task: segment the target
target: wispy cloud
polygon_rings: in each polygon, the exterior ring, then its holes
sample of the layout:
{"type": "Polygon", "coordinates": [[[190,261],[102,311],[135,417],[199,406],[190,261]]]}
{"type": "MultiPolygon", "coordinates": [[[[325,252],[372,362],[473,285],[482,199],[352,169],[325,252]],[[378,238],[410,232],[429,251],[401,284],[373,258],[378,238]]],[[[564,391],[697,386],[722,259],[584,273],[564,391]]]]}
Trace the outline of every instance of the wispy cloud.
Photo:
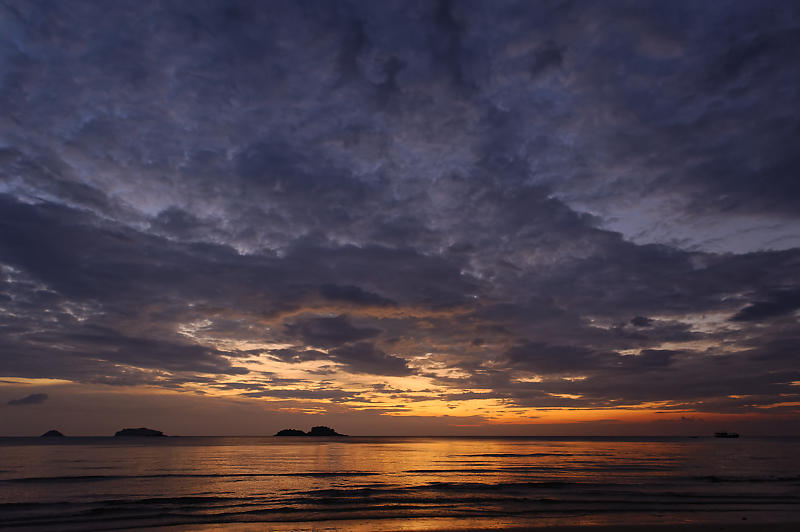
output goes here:
{"type": "Polygon", "coordinates": [[[17,399],[9,400],[7,404],[11,406],[21,406],[41,404],[45,402],[49,398],[48,394],[42,393],[36,393],[17,399]]]}

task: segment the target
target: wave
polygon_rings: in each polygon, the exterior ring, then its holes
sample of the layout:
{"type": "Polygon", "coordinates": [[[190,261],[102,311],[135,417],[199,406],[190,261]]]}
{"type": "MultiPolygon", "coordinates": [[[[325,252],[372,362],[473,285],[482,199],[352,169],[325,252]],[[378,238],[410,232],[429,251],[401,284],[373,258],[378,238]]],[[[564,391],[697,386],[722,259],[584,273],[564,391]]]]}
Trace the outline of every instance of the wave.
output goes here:
{"type": "MultiPolygon", "coordinates": [[[[438,481],[412,485],[377,483],[308,490],[267,492],[246,496],[237,495],[179,496],[104,499],[87,502],[12,503],[0,504],[1,528],[16,528],[36,526],[58,529],[115,529],[118,525],[146,527],[206,523],[320,521],[324,520],[447,517],[569,515],[623,512],[670,512],[739,511],[743,505],[752,511],[777,512],[796,512],[800,498],[797,493],[768,494],[760,493],[715,493],[666,490],[621,483],[589,483],[566,481],[522,482],[451,482],[438,481]]],[[[145,475],[144,478],[161,478],[169,475],[145,475]]],[[[242,475],[215,475],[219,477],[233,477],[242,475]]],[[[133,476],[119,478],[142,478],[133,476]]]]}
{"type": "Polygon", "coordinates": [[[698,480],[716,483],[758,483],[781,482],[800,482],[800,475],[786,476],[727,476],[710,475],[704,476],[689,477],[693,480],[698,480]]]}
{"type": "Polygon", "coordinates": [[[0,480],[0,482],[19,483],[64,482],[85,482],[119,480],[169,478],[240,478],[263,477],[309,477],[316,478],[373,476],[381,474],[376,472],[352,472],[308,472],[286,473],[242,473],[220,474],[196,474],[168,473],[137,475],[85,475],[41,477],[25,477],[0,480]]]}
{"type": "Polygon", "coordinates": [[[705,511],[712,505],[719,509],[738,509],[745,503],[753,511],[760,509],[771,512],[796,510],[798,498],[794,497],[691,497],[682,493],[670,498],[660,494],[636,499],[601,496],[602,492],[582,494],[578,497],[494,495],[486,492],[450,495],[443,498],[435,493],[401,491],[395,493],[361,494],[344,497],[311,495],[276,500],[234,497],[173,497],[126,500],[110,500],[79,504],[61,503],[3,504],[0,508],[4,516],[0,528],[26,526],[80,523],[84,525],[123,522],[127,523],[140,522],[143,526],[210,522],[223,523],[256,520],[268,522],[369,518],[439,516],[514,516],[543,514],[556,515],[571,515],[589,512],[690,512],[705,511]]]}
{"type": "Polygon", "coordinates": [[[465,457],[494,457],[498,458],[519,457],[535,457],[558,456],[575,456],[570,453],[537,452],[539,453],[495,453],[473,454],[464,454],[454,455],[452,456],[465,457]]]}
{"type": "MultiPolygon", "coordinates": [[[[573,468],[557,468],[545,466],[506,466],[493,468],[489,467],[457,468],[437,468],[415,469],[404,470],[404,472],[413,474],[422,473],[453,473],[476,474],[509,473],[534,473],[561,474],[572,473],[576,471],[607,472],[647,472],[670,471],[676,468],[668,466],[640,465],[611,465],[609,466],[584,466],[573,468]]],[[[485,464],[488,466],[492,464],[485,464]]]]}

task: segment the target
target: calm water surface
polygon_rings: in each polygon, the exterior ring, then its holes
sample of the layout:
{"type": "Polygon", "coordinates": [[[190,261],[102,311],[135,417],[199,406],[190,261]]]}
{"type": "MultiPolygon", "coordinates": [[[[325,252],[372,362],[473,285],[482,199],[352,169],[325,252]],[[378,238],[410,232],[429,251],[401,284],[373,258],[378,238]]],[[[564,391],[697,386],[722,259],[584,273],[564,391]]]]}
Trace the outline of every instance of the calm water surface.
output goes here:
{"type": "Polygon", "coordinates": [[[0,528],[43,530],[97,530],[159,526],[195,529],[217,524],[258,523],[253,527],[266,530],[405,530],[581,524],[725,522],[800,522],[800,439],[630,438],[345,438],[177,437],[173,438],[68,438],[64,439],[0,438],[0,528]]]}

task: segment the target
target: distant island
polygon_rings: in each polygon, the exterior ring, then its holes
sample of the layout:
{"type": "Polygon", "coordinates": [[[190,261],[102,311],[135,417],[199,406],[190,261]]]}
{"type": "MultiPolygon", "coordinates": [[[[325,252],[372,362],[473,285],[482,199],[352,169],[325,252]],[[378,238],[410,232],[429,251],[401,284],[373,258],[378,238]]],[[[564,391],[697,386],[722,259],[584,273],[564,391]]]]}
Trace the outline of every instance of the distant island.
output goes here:
{"type": "Polygon", "coordinates": [[[115,433],[114,437],[126,437],[130,436],[143,437],[165,437],[166,435],[160,431],[142,427],[143,428],[125,428],[115,433]]]}
{"type": "Polygon", "coordinates": [[[284,429],[275,434],[275,436],[347,436],[337,432],[332,428],[324,426],[315,426],[308,432],[296,429],[284,429]]]}
{"type": "Polygon", "coordinates": [[[66,437],[62,433],[57,430],[50,430],[40,436],[41,437],[66,437]]]}
{"type": "Polygon", "coordinates": [[[304,431],[296,429],[283,429],[274,435],[277,436],[304,436],[308,435],[304,431]]]}

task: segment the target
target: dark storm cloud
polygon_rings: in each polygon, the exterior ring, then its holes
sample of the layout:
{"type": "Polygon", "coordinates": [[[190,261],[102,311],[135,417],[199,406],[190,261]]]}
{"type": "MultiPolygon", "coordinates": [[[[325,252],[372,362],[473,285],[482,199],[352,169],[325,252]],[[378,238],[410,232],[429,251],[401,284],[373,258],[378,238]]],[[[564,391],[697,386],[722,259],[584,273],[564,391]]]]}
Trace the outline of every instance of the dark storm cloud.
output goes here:
{"type": "Polygon", "coordinates": [[[542,374],[579,371],[592,368],[597,365],[603,365],[606,357],[600,353],[594,353],[589,349],[577,346],[568,346],[550,345],[542,343],[531,343],[520,346],[516,346],[508,350],[505,355],[510,365],[515,367],[521,365],[537,373],[542,374]]]}
{"type": "Polygon", "coordinates": [[[7,404],[11,406],[20,406],[40,404],[44,403],[48,398],[48,394],[42,393],[36,393],[17,399],[9,400],[7,404]]]}
{"type": "MultiPolygon", "coordinates": [[[[79,368],[94,368],[97,355],[109,362],[166,370],[238,374],[247,371],[230,363],[227,357],[243,355],[192,344],[174,332],[175,324],[195,312],[192,308],[234,308],[238,311],[276,311],[299,304],[309,292],[302,284],[307,278],[325,279],[327,264],[336,263],[343,280],[370,278],[408,300],[417,285],[441,292],[442,287],[434,287],[439,261],[407,252],[389,252],[386,259],[395,258],[408,272],[417,262],[422,272],[431,272],[431,276],[417,275],[404,279],[396,278],[388,265],[382,273],[373,269],[381,263],[382,250],[333,249],[317,248],[314,254],[308,244],[299,246],[284,258],[243,256],[224,246],[176,243],[119,227],[99,227],[101,220],[87,214],[48,204],[25,205],[5,196],[0,238],[6,264],[32,278],[11,275],[5,282],[13,307],[27,312],[27,317],[7,317],[1,325],[16,334],[5,338],[5,370],[28,376],[43,375],[56,376],[65,369],[59,364],[47,366],[47,349],[57,349],[63,357],[79,357],[79,368]],[[133,328],[135,332],[124,333],[119,328],[133,328]],[[371,272],[359,272],[364,267],[371,272]]],[[[382,332],[376,327],[355,327],[345,315],[333,317],[308,317],[291,320],[285,327],[288,336],[312,346],[330,347],[373,337],[382,332]]],[[[363,349],[345,353],[361,359],[369,372],[380,372],[378,366],[386,361],[388,375],[406,370],[402,359],[363,349]]],[[[205,332],[218,332],[237,327],[236,322],[218,322],[205,328],[205,332]]],[[[362,300],[368,292],[349,289],[344,293],[362,300]]],[[[440,304],[423,288],[419,300],[440,304]]],[[[347,359],[346,365],[359,368],[359,361],[347,359]]],[[[82,372],[69,370],[71,377],[82,372]]]]}
{"type": "Polygon", "coordinates": [[[548,70],[561,67],[563,62],[563,57],[564,51],[553,42],[547,42],[535,53],[533,63],[530,68],[531,77],[535,78],[547,72],[548,70]]]}
{"type": "Polygon", "coordinates": [[[395,303],[390,300],[382,297],[380,295],[369,292],[357,286],[351,285],[344,286],[329,284],[320,287],[320,292],[324,298],[334,301],[342,301],[352,303],[367,305],[390,305],[395,303]]]}
{"type": "MultiPolygon", "coordinates": [[[[426,375],[446,386],[492,391],[452,393],[451,401],[491,397],[522,406],[602,407],[670,400],[717,411],[745,411],[793,394],[800,262],[797,135],[800,118],[797,5],[737,1],[721,5],[690,2],[441,2],[118,2],[101,9],[96,2],[45,3],[7,2],[0,6],[0,169],[0,349],[2,375],[177,387],[187,383],[213,383],[215,376],[251,378],[245,363],[263,358],[275,363],[330,362],[314,378],[327,379],[339,370],[366,375],[426,375]],[[423,366],[427,363],[467,375],[446,378],[423,366]],[[752,395],[750,402],[728,396],[752,395]]],[[[342,401],[356,396],[298,390],[296,398],[342,401]]],[[[292,391],[267,389],[278,381],[240,391],[290,399],[292,391]]]]}
{"type": "Polygon", "coordinates": [[[641,316],[638,316],[631,319],[630,323],[637,327],[646,327],[650,326],[653,322],[653,320],[649,318],[641,316]]]}
{"type": "Polygon", "coordinates": [[[745,307],[732,317],[730,321],[758,321],[780,316],[787,315],[792,313],[800,308],[800,291],[784,291],[768,294],[769,299],[764,301],[757,301],[745,307]]]}
{"type": "Polygon", "coordinates": [[[524,367],[540,375],[555,374],[561,374],[594,373],[598,371],[636,371],[649,368],[663,368],[670,365],[671,359],[675,352],[667,350],[644,349],[634,356],[624,356],[611,352],[593,352],[585,347],[551,345],[540,343],[531,343],[510,348],[504,355],[511,367],[524,367]]]}
{"type": "MultiPolygon", "coordinates": [[[[300,349],[292,348],[271,350],[270,355],[278,360],[294,364],[311,360],[330,360],[342,364],[345,370],[354,373],[370,373],[376,375],[410,375],[412,372],[403,358],[387,354],[376,347],[372,342],[355,342],[332,349],[326,353],[312,349],[300,349]]],[[[336,336],[336,344],[344,343],[341,336],[336,336]]],[[[358,339],[360,335],[348,337],[347,342],[358,339]]]]}
{"type": "Polygon", "coordinates": [[[665,408],[684,409],[713,412],[733,412],[737,411],[764,412],[761,408],[783,402],[796,395],[796,387],[789,384],[797,379],[800,373],[784,360],[774,364],[767,371],[764,364],[747,355],[715,356],[694,352],[677,352],[662,350],[647,350],[638,355],[608,357],[607,363],[589,366],[586,362],[559,367],[556,375],[543,374],[545,378],[537,382],[522,382],[510,380],[501,373],[482,371],[474,372],[471,378],[447,382],[449,386],[471,387],[491,387],[494,391],[485,395],[511,401],[515,404],[534,407],[609,408],[646,402],[668,402],[665,408]],[[560,375],[570,374],[581,376],[577,379],[563,379],[560,375]],[[732,398],[730,390],[738,390],[732,398]]]}
{"type": "Polygon", "coordinates": [[[299,339],[307,345],[318,347],[334,347],[346,343],[373,337],[380,333],[380,329],[355,327],[344,315],[335,317],[320,317],[300,319],[293,323],[288,323],[285,327],[288,335],[299,339]]]}
{"type": "Polygon", "coordinates": [[[278,349],[270,351],[270,355],[284,362],[293,363],[298,363],[311,360],[326,360],[329,356],[327,353],[317,350],[284,348],[286,349],[278,349]]]}
{"type": "Polygon", "coordinates": [[[271,390],[266,390],[247,392],[242,395],[248,397],[265,397],[285,399],[326,399],[334,402],[349,401],[353,400],[353,394],[341,391],[335,390],[316,389],[310,390],[284,389],[273,389],[271,390]]]}
{"type": "Polygon", "coordinates": [[[342,346],[329,352],[334,360],[343,364],[347,370],[356,373],[365,373],[369,374],[403,376],[413,374],[403,358],[388,354],[379,349],[373,344],[369,342],[360,342],[354,344],[342,346]]]}

